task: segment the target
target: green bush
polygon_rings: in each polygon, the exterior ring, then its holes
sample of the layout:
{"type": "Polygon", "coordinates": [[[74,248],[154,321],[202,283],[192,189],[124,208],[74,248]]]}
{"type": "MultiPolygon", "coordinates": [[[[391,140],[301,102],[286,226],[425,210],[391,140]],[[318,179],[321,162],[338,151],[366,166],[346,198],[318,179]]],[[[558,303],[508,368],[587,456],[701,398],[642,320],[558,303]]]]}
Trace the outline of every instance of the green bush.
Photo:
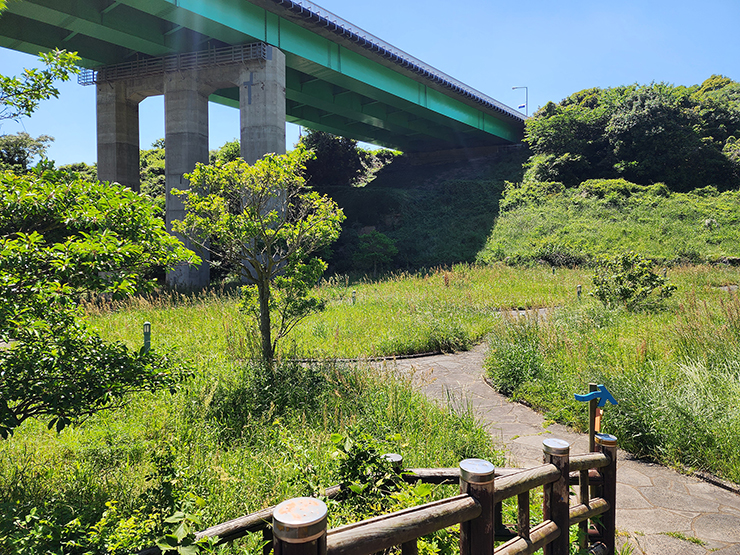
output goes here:
{"type": "Polygon", "coordinates": [[[737,117],[739,84],[721,76],[712,76],[701,86],[676,86],[663,83],[623,86],[605,89],[593,88],[575,93],[557,104],[550,102],[540,109],[527,121],[525,141],[529,143],[533,153],[528,165],[527,178],[534,181],[559,181],[571,188],[587,179],[600,178],[623,178],[645,185],[664,181],[672,191],[689,191],[695,187],[712,184],[724,190],[735,189],[738,184],[737,144],[734,138],[740,134],[740,121],[737,117]]]}
{"type": "Polygon", "coordinates": [[[590,294],[602,302],[606,307],[612,308],[623,306],[631,311],[654,309],[663,305],[664,301],[670,298],[676,290],[676,286],[668,283],[667,277],[656,274],[653,270],[654,264],[642,256],[633,252],[626,252],[607,259],[603,259],[597,268],[593,278],[594,290],[590,294]]]}

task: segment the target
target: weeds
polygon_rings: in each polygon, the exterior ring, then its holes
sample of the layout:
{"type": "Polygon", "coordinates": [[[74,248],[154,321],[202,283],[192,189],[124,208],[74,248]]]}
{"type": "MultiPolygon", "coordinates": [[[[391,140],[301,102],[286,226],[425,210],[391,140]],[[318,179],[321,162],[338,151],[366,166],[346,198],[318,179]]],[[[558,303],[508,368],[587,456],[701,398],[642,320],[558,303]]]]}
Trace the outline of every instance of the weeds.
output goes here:
{"type": "Polygon", "coordinates": [[[620,403],[606,411],[603,423],[605,429],[620,438],[620,446],[632,453],[668,464],[709,471],[740,483],[740,454],[728,439],[740,433],[740,411],[736,410],[740,387],[740,366],[737,362],[740,345],[737,315],[740,310],[740,300],[732,294],[717,295],[705,286],[697,289],[695,284],[701,272],[693,269],[675,276],[690,289],[669,311],[637,314],[592,303],[574,304],[558,309],[550,319],[502,320],[489,338],[490,352],[486,368],[492,383],[501,390],[545,412],[547,417],[582,429],[586,427],[585,412],[572,398],[589,382],[604,383],[620,403]],[[704,301],[697,301],[697,291],[701,291],[704,301]]]}

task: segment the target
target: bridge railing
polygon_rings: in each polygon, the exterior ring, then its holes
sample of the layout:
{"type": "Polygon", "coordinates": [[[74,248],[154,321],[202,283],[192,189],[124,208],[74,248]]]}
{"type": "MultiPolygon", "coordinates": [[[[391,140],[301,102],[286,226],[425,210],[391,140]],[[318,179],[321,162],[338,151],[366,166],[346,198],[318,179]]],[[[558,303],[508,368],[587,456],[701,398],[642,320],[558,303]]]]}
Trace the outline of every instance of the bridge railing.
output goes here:
{"type": "MultiPolygon", "coordinates": [[[[568,443],[550,438],[543,442],[544,464],[530,469],[495,469],[491,463],[478,459],[465,459],[457,469],[408,469],[402,474],[407,481],[439,484],[460,482],[460,495],[328,530],[326,505],[317,498],[299,498],[286,501],[276,506],[203,530],[196,537],[217,537],[220,543],[226,543],[251,533],[262,532],[265,542],[264,555],[274,550],[275,555],[371,555],[400,545],[402,555],[418,555],[417,539],[431,533],[460,523],[460,555],[507,555],[530,554],[543,547],[545,555],[567,555],[569,551],[569,528],[577,524],[581,527],[581,546],[593,553],[613,555],[615,548],[615,514],[617,441],[612,435],[598,434],[596,440],[596,452],[570,457],[568,443]],[[531,527],[530,492],[543,487],[543,522],[531,527]],[[502,502],[517,497],[517,523],[503,524],[502,502]],[[579,496],[571,504],[570,485],[578,485],[579,496]],[[495,541],[506,542],[494,548],[495,541]]],[[[336,486],[326,491],[327,497],[336,497],[341,489],[336,486]]],[[[157,554],[157,548],[143,551],[139,555],[157,554]]]]}
{"type": "Polygon", "coordinates": [[[164,73],[212,67],[244,62],[257,59],[268,59],[270,46],[262,42],[256,42],[247,44],[165,56],[153,58],[147,58],[103,67],[96,69],[82,69],[78,75],[78,83],[82,85],[92,85],[103,82],[162,74],[164,73]]]}

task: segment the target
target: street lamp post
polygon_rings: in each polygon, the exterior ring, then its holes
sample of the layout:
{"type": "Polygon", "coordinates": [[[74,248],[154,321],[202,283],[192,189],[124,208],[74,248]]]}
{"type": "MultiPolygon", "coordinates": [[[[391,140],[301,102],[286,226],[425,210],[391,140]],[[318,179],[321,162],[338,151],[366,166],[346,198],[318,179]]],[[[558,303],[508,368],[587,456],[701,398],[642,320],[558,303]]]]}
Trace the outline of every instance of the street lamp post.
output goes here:
{"type": "MultiPolygon", "coordinates": [[[[525,91],[525,105],[524,103],[525,111],[525,116],[528,117],[528,87],[524,86],[515,86],[511,88],[513,89],[512,90],[520,89],[524,89],[525,91]]],[[[518,107],[521,108],[521,106],[518,107]]]]}

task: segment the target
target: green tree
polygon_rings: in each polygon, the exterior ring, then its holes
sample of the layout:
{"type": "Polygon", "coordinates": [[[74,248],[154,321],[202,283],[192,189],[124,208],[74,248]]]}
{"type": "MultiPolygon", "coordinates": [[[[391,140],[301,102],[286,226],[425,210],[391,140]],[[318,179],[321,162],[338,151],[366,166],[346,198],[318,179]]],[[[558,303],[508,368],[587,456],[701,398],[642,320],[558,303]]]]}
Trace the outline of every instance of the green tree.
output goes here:
{"type": "Polygon", "coordinates": [[[558,103],[547,103],[526,124],[526,139],[533,152],[524,181],[559,182],[574,188],[587,179],[624,178],[642,185],[664,182],[674,191],[684,192],[700,186],[714,185],[721,189],[734,188],[740,184],[730,142],[740,134],[740,85],[723,76],[712,76],[700,86],[686,87],[657,83],[580,91],[558,103]]]}
{"type": "Polygon", "coordinates": [[[25,69],[22,77],[9,77],[0,75],[0,120],[7,119],[17,120],[23,117],[29,117],[41,101],[51,98],[58,98],[59,90],[54,86],[55,81],[67,81],[80,70],[74,65],[80,58],[74,53],[70,53],[63,50],[55,50],[50,52],[40,54],[39,59],[46,65],[46,69],[25,69]]]}
{"type": "Polygon", "coordinates": [[[240,142],[235,139],[227,142],[216,150],[210,151],[209,156],[209,163],[214,164],[217,160],[225,163],[233,161],[241,157],[241,149],[240,142]]]}
{"type": "Polygon", "coordinates": [[[164,211],[166,185],[165,162],[165,154],[164,139],[158,139],[152,145],[152,149],[140,150],[140,188],[141,192],[156,200],[160,206],[164,211]]]}
{"type": "Polygon", "coordinates": [[[6,169],[23,172],[28,170],[32,161],[37,157],[43,158],[50,142],[54,140],[51,136],[44,135],[34,138],[25,132],[20,132],[16,134],[0,135],[0,170],[6,169]]]}
{"type": "Polygon", "coordinates": [[[34,171],[23,174],[0,172],[0,344],[0,436],[6,437],[28,417],[46,417],[58,431],[73,421],[104,409],[118,406],[128,392],[173,387],[184,376],[179,366],[164,356],[151,352],[132,352],[120,343],[105,343],[84,325],[77,305],[81,299],[97,293],[118,297],[152,289],[155,284],[146,274],[154,264],[170,268],[183,261],[194,263],[198,259],[165,230],[149,200],[116,184],[88,182],[40,163],[34,171]]]}
{"type": "Polygon", "coordinates": [[[86,181],[97,181],[97,164],[89,165],[83,162],[74,163],[65,165],[59,167],[59,170],[66,172],[72,177],[86,181]]]}
{"type": "Polygon", "coordinates": [[[334,201],[307,188],[302,176],[309,153],[301,147],[285,155],[268,154],[251,166],[241,158],[225,163],[218,161],[213,165],[198,164],[193,172],[187,176],[192,189],[180,192],[187,214],[184,220],[173,223],[175,231],[184,234],[219,258],[239,268],[242,278],[249,284],[244,291],[244,306],[257,317],[262,358],[270,366],[274,359],[278,341],[303,317],[320,306],[308,293],[326,267],[323,261],[309,255],[337,239],[344,216],[334,201]]]}
{"type": "Polygon", "coordinates": [[[301,138],[300,143],[305,148],[314,152],[315,156],[306,161],[306,178],[309,185],[321,192],[333,187],[348,187],[356,184],[366,173],[365,152],[358,148],[356,140],[344,138],[320,131],[308,130],[306,134],[301,138]]]}
{"type": "Polygon", "coordinates": [[[371,232],[361,236],[359,242],[357,249],[353,255],[353,263],[358,269],[365,270],[373,269],[373,277],[377,277],[377,272],[378,266],[383,266],[391,263],[394,256],[398,254],[398,250],[393,240],[386,235],[376,231],[371,232]]]}

